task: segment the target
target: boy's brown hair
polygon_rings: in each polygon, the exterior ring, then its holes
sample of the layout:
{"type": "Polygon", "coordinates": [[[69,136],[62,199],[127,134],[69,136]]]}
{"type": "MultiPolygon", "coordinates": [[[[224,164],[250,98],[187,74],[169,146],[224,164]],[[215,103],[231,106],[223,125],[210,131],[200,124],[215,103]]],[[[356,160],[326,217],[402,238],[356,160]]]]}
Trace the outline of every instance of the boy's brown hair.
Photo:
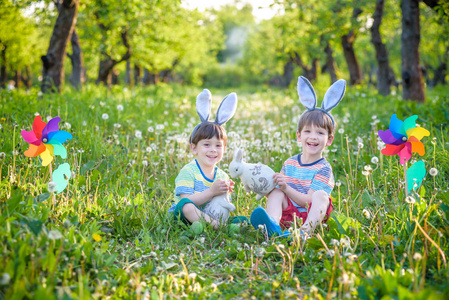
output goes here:
{"type": "Polygon", "coordinates": [[[196,145],[197,145],[199,141],[206,139],[210,139],[214,137],[215,137],[219,140],[223,140],[225,146],[227,143],[227,135],[225,129],[221,126],[215,123],[204,123],[195,131],[194,136],[190,136],[190,143],[196,145]]]}
{"type": "Polygon", "coordinates": [[[322,111],[318,109],[316,110],[308,111],[303,114],[300,118],[298,125],[298,132],[301,132],[304,127],[313,125],[319,127],[324,128],[328,132],[328,136],[331,137],[334,135],[335,128],[331,118],[330,119],[329,115],[322,111]]]}

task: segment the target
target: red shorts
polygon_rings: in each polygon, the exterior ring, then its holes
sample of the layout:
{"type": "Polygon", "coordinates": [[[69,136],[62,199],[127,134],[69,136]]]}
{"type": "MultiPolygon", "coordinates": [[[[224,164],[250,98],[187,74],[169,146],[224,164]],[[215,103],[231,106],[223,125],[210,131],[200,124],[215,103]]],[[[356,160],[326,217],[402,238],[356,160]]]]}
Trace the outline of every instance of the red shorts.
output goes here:
{"type": "MultiPolygon", "coordinates": [[[[280,222],[281,227],[285,229],[289,228],[292,226],[295,216],[298,218],[302,219],[303,225],[306,220],[310,211],[312,204],[310,204],[307,211],[301,212],[299,211],[297,207],[295,207],[291,200],[287,197],[287,200],[289,204],[287,208],[286,209],[282,211],[282,214],[280,222]]],[[[322,222],[326,222],[330,215],[330,214],[333,210],[333,206],[331,198],[329,198],[329,205],[325,216],[322,222]]]]}

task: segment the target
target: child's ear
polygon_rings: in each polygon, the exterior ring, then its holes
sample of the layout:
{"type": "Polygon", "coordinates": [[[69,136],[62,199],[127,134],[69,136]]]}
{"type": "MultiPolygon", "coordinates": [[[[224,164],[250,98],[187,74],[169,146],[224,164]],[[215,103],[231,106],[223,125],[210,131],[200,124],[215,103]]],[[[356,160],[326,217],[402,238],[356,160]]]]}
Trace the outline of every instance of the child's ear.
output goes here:
{"type": "Polygon", "coordinates": [[[330,135],[326,144],[326,146],[330,146],[332,143],[334,139],[334,138],[333,134],[331,137],[330,135]]]}
{"type": "Polygon", "coordinates": [[[298,130],[296,133],[297,139],[298,141],[301,137],[301,134],[298,130]]]}
{"type": "Polygon", "coordinates": [[[196,155],[196,145],[192,143],[190,144],[190,148],[193,154],[196,155]]]}

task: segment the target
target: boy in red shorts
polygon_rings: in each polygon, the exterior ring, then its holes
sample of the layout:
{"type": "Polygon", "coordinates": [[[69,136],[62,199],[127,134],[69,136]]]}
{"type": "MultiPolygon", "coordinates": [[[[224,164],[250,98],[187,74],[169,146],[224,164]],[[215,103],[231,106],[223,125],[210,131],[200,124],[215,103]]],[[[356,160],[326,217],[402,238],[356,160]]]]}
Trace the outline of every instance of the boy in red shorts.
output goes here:
{"type": "Polygon", "coordinates": [[[257,230],[261,225],[266,230],[269,236],[280,236],[290,234],[282,230],[291,227],[295,217],[303,219],[301,230],[310,236],[314,231],[317,225],[326,220],[333,209],[330,194],[334,186],[334,180],[331,166],[323,156],[323,152],[326,147],[331,145],[334,138],[335,128],[335,122],[330,112],[342,99],[345,91],[345,80],[339,80],[330,87],[326,93],[321,108],[316,108],[316,95],[310,82],[301,75],[298,79],[298,93],[301,103],[308,109],[300,117],[297,129],[297,141],[302,144],[302,153],[289,158],[285,161],[280,173],[276,173],[273,177],[278,186],[268,195],[266,209],[259,207],[254,210],[251,215],[251,223],[257,230]]]}

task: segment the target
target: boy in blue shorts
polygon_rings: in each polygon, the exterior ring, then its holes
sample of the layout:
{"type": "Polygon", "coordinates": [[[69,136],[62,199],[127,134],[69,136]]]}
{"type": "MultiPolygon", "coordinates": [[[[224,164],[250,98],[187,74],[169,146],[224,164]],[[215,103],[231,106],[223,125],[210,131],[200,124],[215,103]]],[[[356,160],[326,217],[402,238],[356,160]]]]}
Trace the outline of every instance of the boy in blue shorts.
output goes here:
{"type": "Polygon", "coordinates": [[[225,172],[216,166],[221,160],[226,149],[227,137],[226,132],[222,125],[234,115],[237,103],[237,97],[235,93],[229,94],[222,102],[217,112],[215,122],[209,121],[211,98],[209,90],[205,90],[197,96],[197,111],[200,117],[201,123],[195,127],[190,137],[190,147],[195,159],[183,167],[175,180],[175,189],[174,196],[176,203],[174,203],[168,212],[173,213],[175,218],[187,224],[191,224],[203,220],[209,223],[216,229],[220,226],[220,221],[203,212],[204,207],[213,197],[227,193],[233,193],[234,183],[225,172]]]}
{"type": "Polygon", "coordinates": [[[335,128],[335,121],[330,112],[343,98],[345,90],[345,80],[339,80],[330,87],[326,93],[321,108],[316,107],[316,95],[310,82],[301,75],[298,79],[298,93],[301,103],[308,109],[300,117],[297,128],[297,140],[302,146],[302,153],[293,156],[285,161],[280,173],[273,174],[273,179],[278,186],[268,195],[266,209],[259,207],[254,210],[251,215],[251,224],[257,229],[261,226],[266,230],[269,236],[284,236],[290,233],[282,230],[291,227],[296,217],[304,220],[301,230],[310,236],[314,231],[317,225],[326,220],[333,209],[332,202],[329,196],[334,186],[334,180],[331,166],[323,156],[323,152],[326,147],[331,145],[334,138],[335,128]]]}

